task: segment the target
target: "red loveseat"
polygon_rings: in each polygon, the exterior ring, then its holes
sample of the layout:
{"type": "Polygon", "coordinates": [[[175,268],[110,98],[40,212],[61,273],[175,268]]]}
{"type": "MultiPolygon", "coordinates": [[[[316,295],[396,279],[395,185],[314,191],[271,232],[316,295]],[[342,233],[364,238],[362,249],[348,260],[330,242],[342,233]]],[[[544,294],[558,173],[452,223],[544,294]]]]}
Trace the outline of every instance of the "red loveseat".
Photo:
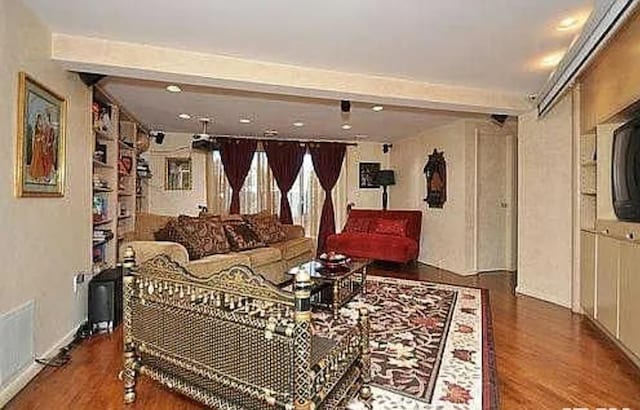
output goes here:
{"type": "Polygon", "coordinates": [[[348,218],[342,233],[330,235],[327,240],[327,251],[331,251],[344,254],[353,257],[365,258],[402,263],[406,263],[417,260],[419,251],[422,217],[421,211],[413,211],[395,210],[391,211],[356,209],[351,209],[348,218]]]}

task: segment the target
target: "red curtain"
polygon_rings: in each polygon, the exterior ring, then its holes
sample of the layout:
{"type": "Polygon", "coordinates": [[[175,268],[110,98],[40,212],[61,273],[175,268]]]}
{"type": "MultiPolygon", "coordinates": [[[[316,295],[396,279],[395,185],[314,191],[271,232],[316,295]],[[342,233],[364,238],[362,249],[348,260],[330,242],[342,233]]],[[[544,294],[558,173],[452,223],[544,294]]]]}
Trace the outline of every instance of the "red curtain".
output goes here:
{"type": "Polygon", "coordinates": [[[292,187],[303,163],[306,146],[294,141],[264,141],[263,146],[266,153],[268,162],[281,193],[280,210],[280,222],[284,224],[292,224],[293,220],[289,201],[288,194],[292,187]]]}
{"type": "Polygon", "coordinates": [[[338,143],[310,143],[309,148],[312,158],[314,169],[321,185],[325,192],[325,199],[322,210],[318,236],[318,253],[325,252],[326,238],[330,235],[335,233],[335,220],[333,203],[331,193],[339,177],[346,150],[346,145],[338,143]]]}
{"type": "Polygon", "coordinates": [[[220,151],[221,161],[227,178],[232,189],[232,197],[229,214],[236,214],[240,213],[240,191],[249,172],[254,154],[257,146],[257,140],[251,139],[230,139],[223,139],[220,143],[220,151]]]}

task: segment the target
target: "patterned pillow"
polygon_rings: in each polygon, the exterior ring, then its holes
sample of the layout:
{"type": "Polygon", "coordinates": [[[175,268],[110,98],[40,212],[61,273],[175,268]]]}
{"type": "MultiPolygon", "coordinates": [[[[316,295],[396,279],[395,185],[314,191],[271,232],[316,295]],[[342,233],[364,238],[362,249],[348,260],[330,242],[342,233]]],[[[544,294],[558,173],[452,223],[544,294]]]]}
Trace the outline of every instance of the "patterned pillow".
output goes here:
{"type": "Polygon", "coordinates": [[[287,237],[286,233],[283,228],[281,223],[278,220],[276,216],[268,213],[257,213],[259,214],[245,215],[244,219],[258,235],[261,241],[268,244],[285,241],[287,237]]]}
{"type": "Polygon", "coordinates": [[[267,246],[266,245],[248,223],[239,223],[235,222],[233,223],[224,223],[224,229],[231,248],[234,251],[240,251],[263,247],[267,246]]]}
{"type": "Polygon", "coordinates": [[[374,223],[371,232],[379,234],[397,236],[406,236],[406,232],[407,220],[403,219],[396,219],[398,220],[389,219],[377,218],[374,223]]]}
{"type": "Polygon", "coordinates": [[[178,219],[167,224],[168,237],[170,241],[179,243],[185,247],[189,255],[190,260],[196,260],[214,254],[226,253],[230,251],[230,245],[225,234],[222,224],[210,218],[203,218],[185,217],[181,216],[178,219]]]}
{"type": "Polygon", "coordinates": [[[367,218],[357,218],[349,217],[343,229],[343,232],[368,232],[371,220],[367,218]]]}

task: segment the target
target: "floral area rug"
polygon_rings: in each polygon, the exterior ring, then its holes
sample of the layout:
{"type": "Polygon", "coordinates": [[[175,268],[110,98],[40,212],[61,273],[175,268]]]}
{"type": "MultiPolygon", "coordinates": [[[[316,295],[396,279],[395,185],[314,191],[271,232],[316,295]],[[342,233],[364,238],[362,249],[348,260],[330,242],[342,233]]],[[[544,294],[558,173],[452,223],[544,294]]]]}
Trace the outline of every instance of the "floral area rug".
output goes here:
{"type": "MultiPolygon", "coordinates": [[[[370,337],[373,401],[373,409],[475,409],[486,410],[499,408],[499,401],[488,294],[487,290],[371,276],[367,280],[366,295],[357,296],[341,310],[341,316],[354,317],[359,307],[366,307],[370,313],[371,330],[370,337]]],[[[314,314],[314,329],[317,334],[329,337],[346,323],[343,319],[334,320],[331,313],[319,311],[314,314]]],[[[355,410],[365,408],[363,404],[356,400],[348,408],[355,410]]]]}

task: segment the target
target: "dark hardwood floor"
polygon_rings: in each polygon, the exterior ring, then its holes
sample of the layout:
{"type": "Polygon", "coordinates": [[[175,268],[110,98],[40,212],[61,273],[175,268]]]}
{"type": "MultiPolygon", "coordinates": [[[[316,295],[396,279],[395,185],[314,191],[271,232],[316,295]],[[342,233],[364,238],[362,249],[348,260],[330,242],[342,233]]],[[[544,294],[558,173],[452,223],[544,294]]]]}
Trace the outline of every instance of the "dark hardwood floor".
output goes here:
{"type": "MultiPolygon", "coordinates": [[[[369,271],[374,274],[486,288],[490,289],[502,405],[503,409],[559,409],[577,407],[590,408],[623,408],[640,409],[640,371],[587,320],[563,308],[528,297],[514,295],[514,278],[512,274],[500,272],[471,277],[462,277],[422,265],[403,269],[393,266],[375,266],[369,271]]],[[[117,377],[121,362],[121,331],[112,334],[98,335],[84,342],[73,351],[72,362],[64,368],[44,370],[8,404],[7,409],[123,409],[121,384],[117,377]]],[[[143,377],[138,386],[138,399],[131,409],[193,409],[202,408],[198,404],[162,388],[143,377]]]]}

